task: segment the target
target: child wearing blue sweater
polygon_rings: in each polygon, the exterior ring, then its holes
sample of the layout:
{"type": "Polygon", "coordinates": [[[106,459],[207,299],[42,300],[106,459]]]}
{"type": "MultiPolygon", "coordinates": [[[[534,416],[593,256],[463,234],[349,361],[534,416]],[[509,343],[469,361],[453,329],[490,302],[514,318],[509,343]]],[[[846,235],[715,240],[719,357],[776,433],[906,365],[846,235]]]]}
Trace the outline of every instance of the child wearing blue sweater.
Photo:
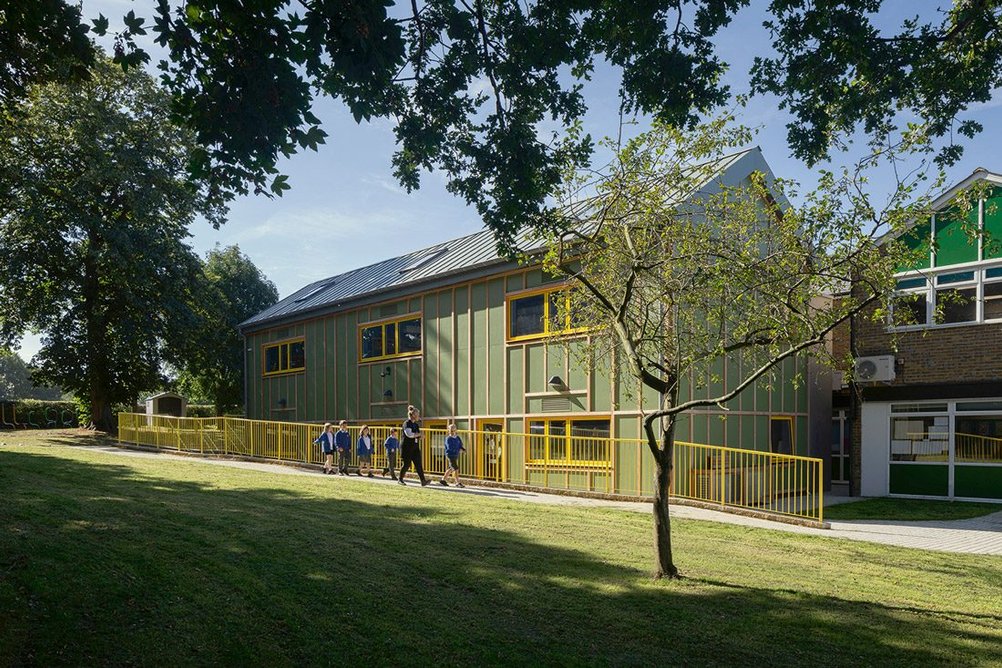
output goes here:
{"type": "Polygon", "coordinates": [[[358,475],[363,476],[374,477],[371,468],[371,459],[374,448],[368,426],[361,426],[360,435],[357,442],[357,453],[359,461],[358,475]]]}
{"type": "Polygon", "coordinates": [[[448,486],[447,478],[452,474],[454,483],[457,487],[464,488],[458,476],[459,464],[458,460],[460,452],[465,451],[461,438],[457,435],[457,428],[455,423],[450,423],[448,427],[448,434],[445,440],[445,452],[449,465],[440,482],[441,485],[448,486]]]}
{"type": "Polygon", "coordinates": [[[397,454],[399,447],[399,441],[397,437],[397,428],[391,428],[389,435],[385,440],[383,445],[386,453],[387,461],[387,465],[382,472],[384,479],[388,472],[395,481],[396,479],[397,454]]]}

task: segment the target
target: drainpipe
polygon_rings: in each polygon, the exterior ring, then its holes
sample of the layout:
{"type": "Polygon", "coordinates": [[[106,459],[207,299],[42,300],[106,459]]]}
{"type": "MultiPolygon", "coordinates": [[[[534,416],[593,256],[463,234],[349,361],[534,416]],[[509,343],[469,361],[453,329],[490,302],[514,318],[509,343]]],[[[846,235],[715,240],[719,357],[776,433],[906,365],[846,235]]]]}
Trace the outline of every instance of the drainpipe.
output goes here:
{"type": "Polygon", "coordinates": [[[248,412],[249,386],[248,380],[249,376],[248,371],[248,359],[247,336],[245,333],[243,339],[244,365],[243,363],[244,397],[244,407],[243,412],[244,418],[248,418],[248,412]]]}

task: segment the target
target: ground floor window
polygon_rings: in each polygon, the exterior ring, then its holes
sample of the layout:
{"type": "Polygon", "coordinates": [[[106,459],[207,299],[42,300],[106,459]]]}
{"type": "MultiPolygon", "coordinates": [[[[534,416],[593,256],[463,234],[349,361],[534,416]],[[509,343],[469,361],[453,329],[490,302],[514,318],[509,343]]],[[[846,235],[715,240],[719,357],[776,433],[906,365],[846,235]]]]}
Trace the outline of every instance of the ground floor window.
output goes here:
{"type": "Polygon", "coordinates": [[[606,418],[541,418],[528,420],[529,430],[527,461],[531,464],[558,464],[583,466],[608,464],[611,458],[610,431],[610,420],[606,418]]]}
{"type": "Polygon", "coordinates": [[[1002,400],[958,400],[938,403],[894,404],[890,405],[890,441],[888,453],[889,479],[888,491],[893,494],[974,498],[1002,498],[1002,400]]]}

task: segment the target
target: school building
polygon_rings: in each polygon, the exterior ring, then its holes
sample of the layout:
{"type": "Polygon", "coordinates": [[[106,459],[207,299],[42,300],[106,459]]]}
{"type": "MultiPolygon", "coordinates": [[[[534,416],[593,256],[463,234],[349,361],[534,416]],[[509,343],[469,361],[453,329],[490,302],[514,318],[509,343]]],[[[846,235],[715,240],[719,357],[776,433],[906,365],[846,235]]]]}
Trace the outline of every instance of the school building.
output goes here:
{"type": "MultiPolygon", "coordinates": [[[[649,454],[636,463],[621,461],[614,439],[642,439],[641,408],[654,408],[659,398],[634,380],[604,367],[590,371],[577,363],[574,351],[589,335],[553,318],[562,283],[546,276],[539,266],[520,265],[498,256],[492,234],[487,230],[311,283],[240,325],[246,342],[246,410],[248,419],[316,423],[345,419],[354,425],[401,425],[408,403],[421,407],[426,427],[443,427],[448,419],[481,435],[502,432],[529,435],[525,447],[505,449],[502,461],[483,462],[481,467],[502,466],[531,481],[533,466],[545,459],[550,472],[565,463],[568,471],[608,465],[616,479],[603,481],[604,489],[650,489],[654,466],[649,454]],[[611,447],[585,446],[601,438],[611,447]],[[551,337],[562,332],[566,346],[551,337]]],[[[731,402],[726,412],[716,408],[694,411],[681,420],[679,441],[821,457],[830,452],[831,381],[807,359],[784,363],[772,384],[759,383],[731,402]],[[807,382],[789,382],[798,374],[807,382]]],[[[771,176],[771,170],[757,147],[720,161],[717,183],[738,184],[757,171],[771,176]]],[[[741,378],[741,361],[732,358],[715,369],[714,393],[738,383],[741,378]]]]}
{"type": "Polygon", "coordinates": [[[840,460],[851,459],[851,479],[862,496],[898,495],[981,500],[1002,500],[1002,254],[1002,176],[980,168],[933,202],[934,215],[913,225],[900,239],[920,257],[912,266],[901,267],[892,308],[909,316],[876,323],[870,316],[853,320],[850,343],[855,357],[854,383],[857,391],[844,395],[852,401],[841,406],[833,423],[833,448],[840,460]],[[957,194],[980,185],[984,191],[965,212],[954,204],[957,194]]]}

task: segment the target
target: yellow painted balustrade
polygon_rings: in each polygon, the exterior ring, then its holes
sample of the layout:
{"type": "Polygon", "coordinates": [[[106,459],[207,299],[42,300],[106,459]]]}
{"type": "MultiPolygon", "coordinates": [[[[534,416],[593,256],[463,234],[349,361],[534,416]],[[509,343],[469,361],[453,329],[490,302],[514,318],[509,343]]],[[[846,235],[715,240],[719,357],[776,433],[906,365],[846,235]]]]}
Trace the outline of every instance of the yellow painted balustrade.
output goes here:
{"type": "MultiPolygon", "coordinates": [[[[630,497],[649,497],[653,495],[654,474],[653,459],[645,442],[639,440],[538,435],[492,431],[458,430],[466,450],[460,457],[461,477],[549,489],[597,493],[630,497]]],[[[823,522],[823,463],[821,459],[676,441],[670,491],[672,496],[728,507],[751,509],[823,522]]],[[[321,448],[313,443],[323,428],[319,424],[266,421],[235,418],[180,418],[128,413],[119,413],[119,442],[198,454],[239,456],[318,465],[323,463],[321,448]]],[[[445,429],[422,429],[422,457],[426,474],[440,476],[448,465],[445,453],[445,429]]],[[[391,427],[387,425],[369,425],[375,449],[372,466],[377,475],[388,464],[383,444],[391,427]]],[[[361,424],[350,426],[353,465],[357,460],[355,448],[361,424]]],[[[990,456],[988,448],[998,448],[996,443],[978,443],[978,456],[990,456]]]]}

